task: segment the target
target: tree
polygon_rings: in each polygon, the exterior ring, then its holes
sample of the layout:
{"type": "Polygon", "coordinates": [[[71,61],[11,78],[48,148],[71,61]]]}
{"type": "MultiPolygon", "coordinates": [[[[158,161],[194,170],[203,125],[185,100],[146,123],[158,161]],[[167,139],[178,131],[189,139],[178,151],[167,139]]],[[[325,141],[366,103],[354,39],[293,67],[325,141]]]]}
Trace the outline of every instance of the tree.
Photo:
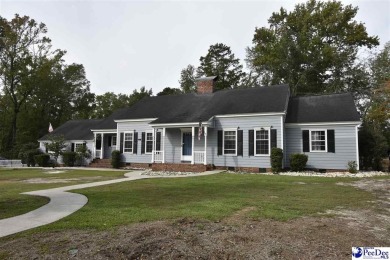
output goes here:
{"type": "Polygon", "coordinates": [[[377,36],[368,36],[364,23],[358,23],[354,19],[359,9],[350,5],[344,6],[340,1],[322,1],[311,0],[305,3],[296,5],[294,11],[288,13],[286,9],[281,8],[279,12],[274,12],[269,19],[269,28],[264,27],[256,28],[253,40],[253,46],[247,49],[247,62],[250,68],[259,75],[261,83],[266,85],[286,83],[290,84],[292,94],[336,92],[345,89],[347,83],[353,73],[357,52],[362,47],[372,48],[380,43],[377,36]]]}
{"type": "Polygon", "coordinates": [[[2,28],[2,44],[0,55],[0,85],[4,94],[9,100],[12,107],[11,125],[5,147],[7,149],[12,149],[15,143],[16,137],[18,116],[22,106],[31,95],[35,89],[37,81],[36,75],[37,69],[42,64],[42,58],[50,54],[50,39],[44,36],[48,31],[44,23],[39,23],[27,16],[20,17],[17,13],[12,20],[8,21],[4,18],[0,16],[0,28],[2,28]]]}
{"type": "Polygon", "coordinates": [[[124,107],[128,105],[130,100],[129,96],[128,96],[124,94],[120,94],[116,95],[115,93],[111,92],[107,92],[102,95],[97,95],[95,99],[95,107],[94,118],[104,118],[110,115],[114,111],[120,108],[124,107]]]}
{"type": "Polygon", "coordinates": [[[196,91],[196,87],[195,80],[196,76],[195,75],[196,69],[193,65],[189,65],[181,71],[179,83],[180,83],[180,87],[183,93],[187,93],[194,92],[196,91]]]}
{"type": "Polygon", "coordinates": [[[58,157],[63,153],[63,151],[67,146],[65,143],[65,141],[64,136],[58,135],[49,135],[48,139],[49,141],[50,142],[45,144],[46,148],[53,156],[56,162],[57,162],[58,157]]]}
{"type": "Polygon", "coordinates": [[[145,86],[141,87],[139,91],[136,89],[132,91],[134,92],[130,95],[129,102],[128,106],[131,106],[142,99],[146,97],[149,97],[153,95],[152,89],[146,90],[145,86]]]}
{"type": "Polygon", "coordinates": [[[182,91],[179,89],[177,88],[173,88],[168,87],[164,88],[161,92],[157,93],[157,96],[170,95],[175,95],[182,94],[182,91]]]}
{"type": "Polygon", "coordinates": [[[221,43],[216,43],[218,44],[211,45],[206,56],[200,58],[200,65],[197,69],[197,77],[210,76],[218,76],[218,80],[215,86],[215,90],[228,89],[235,88],[239,87],[241,81],[245,76],[245,72],[242,71],[243,67],[240,63],[239,59],[235,57],[231,50],[229,46],[221,43]]]}

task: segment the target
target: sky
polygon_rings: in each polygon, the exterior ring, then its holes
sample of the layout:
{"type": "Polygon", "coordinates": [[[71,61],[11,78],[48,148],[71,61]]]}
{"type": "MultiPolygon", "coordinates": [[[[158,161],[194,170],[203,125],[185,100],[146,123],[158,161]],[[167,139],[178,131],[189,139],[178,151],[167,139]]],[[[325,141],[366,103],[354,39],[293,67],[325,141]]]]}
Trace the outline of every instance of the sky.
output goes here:
{"type": "MultiPolygon", "coordinates": [[[[48,29],[48,36],[52,41],[53,48],[67,51],[65,58],[67,63],[79,63],[84,65],[88,79],[91,83],[91,91],[97,94],[109,92],[129,94],[143,86],[153,90],[154,95],[166,87],[179,87],[180,71],[189,64],[198,66],[200,57],[205,56],[210,45],[217,43],[223,43],[229,46],[245,67],[246,47],[251,46],[255,28],[268,26],[267,19],[282,6],[291,12],[297,3],[304,3],[305,1],[290,0],[280,1],[263,0],[253,1],[173,1],[70,1],[0,0],[0,15],[11,20],[15,13],[29,16],[39,22],[45,23],[48,29]]],[[[369,35],[377,35],[380,39],[381,47],[390,40],[390,0],[346,0],[342,3],[360,7],[355,20],[365,24],[369,35]]]]}

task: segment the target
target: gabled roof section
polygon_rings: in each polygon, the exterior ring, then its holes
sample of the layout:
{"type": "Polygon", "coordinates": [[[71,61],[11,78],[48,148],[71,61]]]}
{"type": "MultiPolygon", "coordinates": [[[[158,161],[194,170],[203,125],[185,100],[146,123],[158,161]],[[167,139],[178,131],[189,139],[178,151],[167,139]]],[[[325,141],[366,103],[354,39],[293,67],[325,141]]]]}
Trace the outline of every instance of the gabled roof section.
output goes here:
{"type": "Polygon", "coordinates": [[[289,96],[289,89],[288,85],[278,85],[274,86],[240,89],[224,90],[209,94],[198,94],[194,93],[178,95],[172,95],[151,97],[145,98],[128,108],[118,110],[109,117],[104,120],[97,127],[97,129],[109,129],[116,128],[115,120],[151,118],[158,118],[152,122],[156,124],[171,123],[183,123],[205,121],[216,115],[259,113],[285,112],[289,96]]]}
{"type": "Polygon", "coordinates": [[[63,135],[66,141],[67,140],[92,140],[93,138],[93,134],[91,130],[95,128],[98,124],[102,122],[102,119],[90,119],[86,120],[72,120],[68,121],[59,127],[57,128],[52,132],[44,136],[37,141],[41,141],[48,140],[49,136],[54,135],[63,135]]]}
{"type": "Polygon", "coordinates": [[[290,98],[286,119],[286,123],[305,123],[328,122],[339,122],[360,121],[360,117],[355,105],[352,95],[349,93],[344,93],[340,94],[336,94],[313,96],[308,96],[294,97],[290,98]]]}

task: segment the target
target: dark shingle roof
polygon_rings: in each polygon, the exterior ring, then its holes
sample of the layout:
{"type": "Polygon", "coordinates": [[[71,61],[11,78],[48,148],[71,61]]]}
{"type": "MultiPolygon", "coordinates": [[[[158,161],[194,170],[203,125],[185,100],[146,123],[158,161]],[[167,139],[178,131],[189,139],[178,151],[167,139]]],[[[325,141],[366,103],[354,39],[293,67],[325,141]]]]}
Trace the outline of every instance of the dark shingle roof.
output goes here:
{"type": "Polygon", "coordinates": [[[289,89],[288,85],[279,85],[275,86],[217,91],[211,94],[198,94],[194,93],[179,95],[172,95],[151,97],[145,98],[135,104],[131,107],[118,110],[109,117],[104,120],[97,127],[97,129],[107,129],[116,128],[114,120],[128,119],[157,118],[153,123],[181,123],[205,121],[209,120],[212,116],[217,115],[252,113],[283,112],[286,111],[286,105],[288,101],[289,93],[289,89]]]}
{"type": "Polygon", "coordinates": [[[63,135],[66,141],[67,140],[92,140],[93,138],[93,134],[90,129],[93,129],[103,120],[99,119],[91,119],[89,120],[72,120],[68,121],[59,127],[49,134],[46,135],[39,139],[40,140],[48,140],[49,135],[63,135]]]}
{"type": "Polygon", "coordinates": [[[342,94],[335,94],[316,96],[308,96],[294,97],[290,98],[286,119],[286,123],[295,123],[318,122],[330,122],[353,121],[360,121],[359,115],[356,109],[352,95],[349,93],[344,93],[342,94]]]}

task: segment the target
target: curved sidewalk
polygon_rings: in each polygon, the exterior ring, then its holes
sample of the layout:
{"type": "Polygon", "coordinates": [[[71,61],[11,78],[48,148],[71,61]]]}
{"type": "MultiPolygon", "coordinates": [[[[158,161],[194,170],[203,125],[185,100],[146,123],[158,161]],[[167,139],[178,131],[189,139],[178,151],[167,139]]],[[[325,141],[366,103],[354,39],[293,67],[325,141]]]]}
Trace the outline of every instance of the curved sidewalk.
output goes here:
{"type": "Polygon", "coordinates": [[[210,171],[194,175],[164,176],[158,176],[140,175],[145,171],[134,171],[125,174],[125,178],[81,184],[43,190],[34,191],[22,193],[23,194],[38,196],[42,196],[50,198],[50,202],[47,204],[37,209],[22,215],[0,220],[0,237],[6,236],[51,223],[63,218],[75,212],[84,206],[88,202],[88,198],[85,196],[80,194],[67,192],[71,190],[87,188],[135,180],[153,178],[193,177],[211,175],[222,171],[210,171]]]}

